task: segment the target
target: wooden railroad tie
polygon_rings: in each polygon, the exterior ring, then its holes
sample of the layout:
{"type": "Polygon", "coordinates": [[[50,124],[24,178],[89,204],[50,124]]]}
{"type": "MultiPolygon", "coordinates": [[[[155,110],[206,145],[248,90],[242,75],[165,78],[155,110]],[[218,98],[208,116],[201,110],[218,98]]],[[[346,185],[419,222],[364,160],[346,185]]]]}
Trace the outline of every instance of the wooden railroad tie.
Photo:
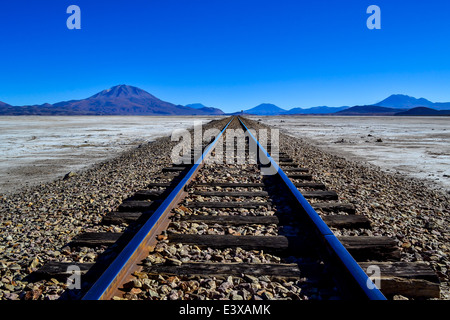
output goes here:
{"type": "MultiPolygon", "coordinates": [[[[373,277],[373,273],[368,271],[371,266],[378,266],[380,269],[381,290],[386,296],[391,296],[400,294],[412,298],[439,298],[440,294],[439,280],[434,271],[428,264],[420,262],[359,262],[360,267],[370,276],[373,277]]],[[[300,277],[304,276],[304,268],[308,274],[311,268],[307,265],[301,264],[256,264],[234,263],[214,263],[200,262],[198,263],[184,263],[180,266],[176,266],[161,264],[143,267],[143,272],[158,275],[167,275],[188,276],[195,275],[226,276],[243,276],[247,275],[258,276],[263,275],[284,277],[288,278],[293,277],[300,277]]],[[[94,264],[90,263],[58,262],[51,261],[45,264],[39,269],[32,274],[35,279],[50,279],[54,278],[61,281],[65,281],[72,273],[68,272],[68,268],[75,266],[79,267],[81,276],[86,277],[94,264]]]]}
{"type": "Polygon", "coordinates": [[[159,199],[162,195],[166,193],[166,190],[139,190],[141,191],[137,191],[134,195],[133,198],[137,200],[155,200],[159,199]]]}
{"type": "MultiPolygon", "coordinates": [[[[258,224],[264,225],[265,224],[279,224],[279,220],[277,216],[221,216],[188,215],[180,217],[181,221],[210,224],[233,225],[258,224]]],[[[361,228],[371,228],[371,222],[367,217],[358,215],[333,215],[329,216],[326,216],[322,218],[329,227],[354,229],[361,228]]],[[[123,223],[131,223],[137,220],[142,216],[142,212],[111,212],[103,218],[102,223],[106,225],[115,224],[119,225],[123,223]]],[[[146,215],[150,215],[151,213],[146,213],[146,215]]]]}
{"type": "Polygon", "coordinates": [[[161,200],[150,201],[140,200],[132,200],[128,201],[125,201],[120,205],[118,209],[119,211],[132,212],[143,212],[151,210],[156,207],[156,206],[161,204],[161,200]]]}
{"type": "Polygon", "coordinates": [[[287,167],[286,169],[285,167],[283,171],[288,172],[309,172],[309,169],[305,168],[297,167],[287,167]]]}
{"type": "MultiPolygon", "coordinates": [[[[118,211],[120,212],[111,212],[104,216],[102,220],[102,224],[107,225],[112,225],[114,224],[119,225],[123,223],[125,223],[129,224],[136,221],[141,217],[143,213],[141,212],[122,212],[118,211]]],[[[153,212],[149,213],[150,214],[153,212]]]]}
{"type": "Polygon", "coordinates": [[[109,246],[115,244],[124,233],[100,232],[89,232],[76,235],[69,244],[72,247],[90,247],[109,246]]]}
{"type": "Polygon", "coordinates": [[[287,250],[289,246],[289,242],[287,238],[283,236],[272,236],[268,237],[262,236],[244,236],[222,235],[213,235],[181,234],[169,234],[168,238],[171,242],[195,245],[202,247],[208,247],[220,249],[240,247],[245,250],[260,250],[262,249],[266,252],[282,252],[287,250]]]}
{"type": "Polygon", "coordinates": [[[327,202],[323,203],[314,203],[310,205],[316,210],[320,210],[324,212],[344,212],[352,215],[356,213],[356,209],[355,209],[354,205],[345,203],[333,202],[327,202]]]}
{"type": "MultiPolygon", "coordinates": [[[[245,236],[223,235],[172,234],[169,234],[169,240],[173,242],[189,244],[205,247],[219,248],[240,247],[244,249],[255,250],[262,249],[266,251],[285,252],[289,250],[297,253],[310,252],[312,248],[311,244],[306,242],[302,239],[295,237],[273,236],[245,236]]],[[[400,258],[400,252],[395,240],[388,237],[382,237],[360,236],[356,237],[350,236],[337,237],[343,245],[357,261],[364,261],[368,259],[383,260],[391,260],[400,258]]],[[[70,244],[72,246],[88,247],[109,246],[116,243],[123,234],[103,232],[104,233],[87,233],[81,234],[75,237],[70,244]]]]}
{"type": "Polygon", "coordinates": [[[380,280],[380,289],[385,296],[402,295],[411,298],[440,298],[440,281],[433,269],[428,264],[420,262],[360,262],[359,264],[366,273],[370,266],[376,266],[380,268],[380,277],[378,278],[373,275],[368,273],[369,277],[373,277],[372,281],[380,280]]]}
{"type": "MultiPolygon", "coordinates": [[[[209,183],[205,182],[194,182],[188,187],[201,187],[206,186],[211,187],[234,188],[249,188],[262,187],[266,187],[267,185],[263,183],[235,183],[217,182],[213,182],[209,183]]],[[[327,189],[325,185],[321,183],[307,182],[299,183],[298,182],[294,183],[294,185],[299,188],[325,189],[327,189]]]]}
{"type": "Polygon", "coordinates": [[[203,275],[214,276],[218,277],[250,275],[255,276],[260,276],[264,275],[269,276],[277,276],[285,278],[299,278],[302,274],[298,264],[258,264],[236,263],[184,263],[180,266],[158,265],[144,267],[143,272],[156,275],[160,274],[182,276],[203,275]]]}

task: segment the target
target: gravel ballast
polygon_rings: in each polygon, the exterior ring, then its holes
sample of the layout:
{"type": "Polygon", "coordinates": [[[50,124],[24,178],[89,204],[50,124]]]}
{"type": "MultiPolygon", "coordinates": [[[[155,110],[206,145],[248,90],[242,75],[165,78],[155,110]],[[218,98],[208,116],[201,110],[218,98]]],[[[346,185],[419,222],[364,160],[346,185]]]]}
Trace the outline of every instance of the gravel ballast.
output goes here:
{"type": "MultiPolygon", "coordinates": [[[[29,283],[27,276],[48,261],[73,262],[93,262],[106,248],[71,248],[66,245],[79,233],[96,231],[121,232],[128,226],[124,225],[105,226],[100,223],[104,215],[115,210],[123,201],[137,191],[145,188],[150,181],[162,181],[156,178],[163,168],[171,165],[170,154],[175,143],[166,137],[119,154],[117,157],[53,182],[25,188],[12,194],[0,195],[0,300],[54,300],[59,298],[66,288],[66,284],[54,279],[29,283]]],[[[398,174],[385,172],[381,168],[325,152],[308,141],[280,134],[282,151],[288,153],[303,167],[308,168],[315,182],[321,182],[339,194],[340,201],[354,204],[358,214],[367,216],[373,223],[373,230],[333,230],[338,235],[371,235],[390,236],[397,240],[402,253],[402,261],[425,261],[433,267],[442,281],[441,299],[450,299],[449,288],[450,267],[449,254],[449,231],[450,201],[448,194],[429,188],[419,180],[404,177],[398,174]]],[[[161,280],[168,288],[162,289],[156,286],[158,278],[143,278],[140,285],[144,284],[160,298],[180,298],[179,287],[215,286],[211,298],[239,299],[256,295],[268,298],[281,298],[303,299],[302,291],[307,291],[305,285],[299,282],[271,284],[265,279],[241,278],[213,279],[215,284],[199,279],[165,278],[161,280]]],[[[273,228],[254,226],[254,230],[233,228],[229,229],[211,229],[203,225],[180,224],[172,226],[175,233],[184,228],[197,232],[227,234],[258,231],[262,234],[273,234],[273,228]]],[[[245,258],[239,258],[235,252],[202,252],[198,256],[221,256],[235,262],[247,258],[246,253],[238,252],[245,258]]],[[[230,175],[223,182],[240,181],[239,176],[230,175]]],[[[136,295],[144,295],[140,286],[136,283],[136,295]]],[[[210,125],[220,128],[224,123],[224,119],[210,125]]],[[[266,126],[253,122],[256,129],[266,126]]],[[[267,256],[268,262],[278,258],[267,256]]],[[[145,298],[149,298],[150,293],[146,290],[145,298]]],[[[185,247],[185,251],[198,249],[185,247]]],[[[203,181],[209,181],[206,174],[203,181]]],[[[255,178],[245,178],[253,182],[255,178]]]]}

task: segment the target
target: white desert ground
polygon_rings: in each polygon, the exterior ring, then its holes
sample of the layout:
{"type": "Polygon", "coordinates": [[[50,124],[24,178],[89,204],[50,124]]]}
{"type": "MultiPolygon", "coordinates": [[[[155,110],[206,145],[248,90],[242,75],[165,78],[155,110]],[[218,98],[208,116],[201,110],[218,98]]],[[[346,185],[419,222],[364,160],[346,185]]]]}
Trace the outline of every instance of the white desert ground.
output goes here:
{"type": "MultiPolygon", "coordinates": [[[[114,156],[121,151],[152,141],[159,137],[171,135],[173,130],[194,127],[194,121],[207,122],[218,117],[123,117],[119,116],[85,117],[31,117],[0,117],[0,194],[13,192],[24,186],[30,186],[61,178],[70,171],[77,171],[114,156]]],[[[289,135],[303,139],[329,152],[378,166],[385,170],[422,179],[433,187],[450,191],[450,117],[350,117],[304,116],[260,117],[249,117],[270,125],[289,135]]]]}
{"type": "Polygon", "coordinates": [[[283,117],[251,117],[251,119],[260,121],[277,128],[282,132],[291,136],[301,138],[325,151],[350,159],[356,160],[375,165],[389,172],[403,174],[410,177],[419,178],[429,186],[450,192],[450,117],[382,117],[368,116],[364,117],[354,116],[341,117],[331,116],[285,116],[283,117]]]}
{"type": "Polygon", "coordinates": [[[24,186],[31,186],[61,178],[70,171],[74,172],[87,168],[96,163],[113,157],[122,151],[153,141],[159,137],[168,136],[176,129],[186,129],[194,126],[194,121],[208,122],[215,117],[191,117],[109,116],[55,116],[51,117],[37,116],[0,117],[0,194],[14,192],[24,186]]]}

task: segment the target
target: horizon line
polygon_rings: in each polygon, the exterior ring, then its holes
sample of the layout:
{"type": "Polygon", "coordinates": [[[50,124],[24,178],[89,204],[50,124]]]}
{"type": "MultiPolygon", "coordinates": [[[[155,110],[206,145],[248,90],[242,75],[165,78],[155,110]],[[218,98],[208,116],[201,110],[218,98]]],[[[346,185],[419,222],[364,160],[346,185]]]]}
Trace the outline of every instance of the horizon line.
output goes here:
{"type": "Polygon", "coordinates": [[[377,106],[377,104],[388,98],[395,96],[403,96],[413,98],[417,100],[425,99],[433,104],[446,103],[450,103],[445,101],[442,102],[432,101],[427,98],[422,97],[418,98],[407,94],[399,93],[395,93],[391,94],[385,98],[375,103],[371,104],[350,104],[335,106],[334,107],[322,104],[321,106],[320,104],[310,107],[290,107],[292,108],[280,107],[278,104],[270,102],[263,102],[259,103],[255,106],[244,109],[241,107],[236,107],[237,111],[230,111],[226,112],[220,107],[213,107],[205,105],[204,102],[191,102],[184,104],[175,103],[168,101],[171,99],[163,100],[157,97],[150,92],[135,85],[130,85],[123,83],[114,86],[97,91],[90,95],[86,97],[82,98],[74,98],[60,100],[52,103],[50,102],[21,104],[19,105],[15,104],[11,104],[5,101],[0,98],[0,102],[2,102],[10,106],[15,107],[38,106],[48,105],[46,104],[52,105],[63,102],[76,101],[88,99],[97,94],[103,91],[122,86],[131,87],[139,89],[154,96],[158,99],[162,101],[170,103],[176,105],[186,106],[190,104],[201,104],[209,108],[214,108],[222,110],[224,113],[234,113],[239,112],[242,110],[249,110],[257,107],[261,105],[268,104],[273,105],[277,107],[286,111],[289,111],[293,109],[299,109],[306,110],[319,107],[336,108],[362,106],[377,106]]]}

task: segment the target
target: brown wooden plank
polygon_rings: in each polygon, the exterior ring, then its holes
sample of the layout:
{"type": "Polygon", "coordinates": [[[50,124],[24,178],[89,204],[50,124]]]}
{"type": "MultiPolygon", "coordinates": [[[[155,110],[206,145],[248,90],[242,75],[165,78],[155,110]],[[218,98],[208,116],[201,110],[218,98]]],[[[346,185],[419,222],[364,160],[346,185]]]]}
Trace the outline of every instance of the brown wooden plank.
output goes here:
{"type": "Polygon", "coordinates": [[[73,238],[69,245],[73,247],[78,246],[90,247],[103,246],[101,245],[108,246],[113,244],[124,234],[122,233],[99,232],[89,232],[80,234],[73,238]]]}
{"type": "Polygon", "coordinates": [[[359,215],[329,215],[322,218],[325,223],[330,227],[341,228],[355,229],[359,228],[363,228],[370,229],[371,227],[371,221],[367,217],[359,215]]]}
{"type": "Polygon", "coordinates": [[[305,188],[318,189],[322,189],[322,190],[326,189],[326,187],[325,185],[321,183],[307,182],[297,183],[299,182],[295,182],[292,184],[298,188],[305,188]]]}
{"type": "Polygon", "coordinates": [[[199,223],[214,224],[240,225],[247,224],[279,224],[279,219],[275,216],[214,216],[192,215],[186,215],[181,217],[180,221],[186,221],[199,223]]]}
{"type": "Polygon", "coordinates": [[[69,267],[79,267],[80,274],[83,278],[89,270],[95,263],[88,263],[66,262],[59,262],[51,261],[46,263],[39,269],[32,273],[33,280],[48,279],[54,278],[58,280],[65,280],[74,273],[72,272],[68,272],[69,267]]]}
{"type": "Polygon", "coordinates": [[[430,282],[425,280],[415,279],[411,279],[399,278],[395,277],[389,278],[381,277],[381,291],[387,296],[402,295],[411,298],[440,298],[440,285],[436,283],[430,282]]]}
{"type": "Polygon", "coordinates": [[[440,297],[440,283],[439,279],[432,268],[428,265],[424,263],[412,262],[367,262],[363,263],[358,263],[361,267],[372,279],[374,281],[380,280],[380,284],[379,288],[385,296],[402,295],[411,298],[423,298],[427,299],[440,297]],[[372,266],[378,266],[380,269],[380,276],[378,277],[374,275],[373,271],[368,268],[372,266]]]}
{"type": "Polygon", "coordinates": [[[187,204],[186,207],[191,208],[257,208],[262,206],[265,207],[272,205],[272,203],[267,201],[263,202],[201,202],[195,201],[187,204]]]}
{"type": "Polygon", "coordinates": [[[150,201],[136,200],[132,200],[130,201],[125,201],[120,205],[118,209],[119,211],[130,212],[145,212],[150,210],[154,208],[159,204],[162,202],[160,200],[150,201]]]}
{"type": "Polygon", "coordinates": [[[263,275],[290,278],[300,277],[301,273],[298,264],[256,264],[234,263],[205,263],[184,263],[180,266],[156,265],[143,268],[143,272],[157,275],[161,274],[181,276],[202,275],[219,276],[240,276],[244,275],[259,276],[263,275]]]}
{"type": "Polygon", "coordinates": [[[363,270],[367,272],[369,267],[374,265],[380,268],[381,277],[397,277],[411,279],[420,279],[425,280],[436,283],[441,283],[436,273],[430,265],[424,262],[402,262],[359,262],[359,264],[363,270]]]}
{"type": "Polygon", "coordinates": [[[164,172],[166,173],[161,173],[157,175],[154,176],[154,178],[159,178],[172,179],[176,179],[181,177],[180,172],[164,172]]]}
{"type": "Polygon", "coordinates": [[[135,221],[141,217],[142,213],[143,212],[111,212],[104,216],[102,220],[102,224],[106,225],[127,223],[131,223],[135,221]]]}
{"type": "Polygon", "coordinates": [[[314,203],[310,205],[316,210],[320,210],[326,212],[345,212],[349,214],[355,214],[356,212],[354,205],[345,203],[331,202],[327,202],[323,203],[314,203]]]}
{"type": "MultiPolygon", "coordinates": [[[[195,182],[189,187],[198,187],[207,186],[211,187],[234,188],[247,188],[260,187],[264,187],[267,186],[263,183],[233,183],[211,182],[204,182],[206,183],[199,182],[195,182]]],[[[321,183],[309,182],[295,182],[294,185],[299,188],[325,189],[327,189],[325,185],[321,183]]]]}
{"type": "Polygon", "coordinates": [[[226,248],[239,247],[246,250],[261,250],[275,252],[283,251],[288,249],[288,239],[283,236],[244,236],[222,235],[207,235],[185,234],[169,234],[169,241],[180,243],[195,245],[202,247],[208,247],[221,249],[222,248],[226,248]]]}
{"type": "MultiPolygon", "coordinates": [[[[400,259],[400,251],[394,239],[388,237],[358,236],[338,236],[337,238],[353,257],[357,261],[368,261],[372,260],[385,261],[395,261],[400,259]]],[[[307,255],[312,252],[318,245],[317,240],[309,237],[295,236],[288,236],[290,254],[295,255],[307,255]]]]}
{"type": "Polygon", "coordinates": [[[338,239],[342,244],[357,261],[375,260],[384,261],[400,260],[400,251],[397,245],[397,241],[393,238],[382,236],[339,236],[338,239]]]}
{"type": "Polygon", "coordinates": [[[198,195],[210,197],[212,196],[221,197],[263,197],[268,196],[268,192],[266,191],[255,191],[251,192],[239,191],[236,192],[232,191],[233,192],[227,191],[194,191],[193,194],[198,195]]]}
{"type": "Polygon", "coordinates": [[[329,191],[325,190],[327,191],[307,191],[301,192],[302,194],[305,198],[311,198],[323,200],[338,200],[338,196],[336,192],[334,191],[329,191]]]}
{"type": "Polygon", "coordinates": [[[155,200],[161,197],[162,194],[164,194],[165,190],[138,190],[133,196],[134,199],[137,200],[155,200]]]}
{"type": "Polygon", "coordinates": [[[147,185],[148,188],[159,187],[165,188],[173,186],[175,184],[168,182],[162,182],[164,183],[158,182],[152,182],[147,185]]]}

